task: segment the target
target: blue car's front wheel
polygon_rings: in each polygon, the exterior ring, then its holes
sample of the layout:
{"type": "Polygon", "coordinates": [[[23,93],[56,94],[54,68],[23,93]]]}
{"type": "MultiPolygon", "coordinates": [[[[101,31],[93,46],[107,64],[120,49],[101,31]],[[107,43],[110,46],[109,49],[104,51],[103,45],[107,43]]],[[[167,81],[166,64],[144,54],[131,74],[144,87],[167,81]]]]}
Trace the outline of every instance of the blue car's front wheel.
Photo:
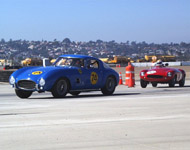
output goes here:
{"type": "Polygon", "coordinates": [[[51,91],[53,96],[56,98],[61,98],[65,97],[68,92],[68,83],[66,79],[59,79],[54,85],[51,91]]]}
{"type": "Polygon", "coordinates": [[[27,98],[31,96],[32,95],[32,91],[27,91],[19,89],[15,89],[15,91],[16,95],[20,98],[27,98]]]}

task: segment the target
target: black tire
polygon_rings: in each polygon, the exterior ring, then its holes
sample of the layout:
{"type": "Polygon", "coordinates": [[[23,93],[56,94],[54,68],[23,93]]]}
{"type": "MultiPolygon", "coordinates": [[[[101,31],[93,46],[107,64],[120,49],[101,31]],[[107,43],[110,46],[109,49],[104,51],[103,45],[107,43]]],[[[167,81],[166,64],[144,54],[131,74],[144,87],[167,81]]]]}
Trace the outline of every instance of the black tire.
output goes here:
{"type": "Polygon", "coordinates": [[[148,82],[142,79],[140,79],[140,83],[142,88],[146,88],[148,83],[148,82]]]}
{"type": "Polygon", "coordinates": [[[74,96],[77,96],[82,92],[78,91],[74,91],[69,93],[74,96]]]}
{"type": "Polygon", "coordinates": [[[169,87],[174,87],[176,82],[176,76],[174,76],[169,82],[169,87]]]}
{"type": "Polygon", "coordinates": [[[158,82],[157,84],[157,82],[153,82],[151,83],[153,87],[157,87],[158,82]]]}
{"type": "Polygon", "coordinates": [[[67,80],[63,78],[64,79],[59,79],[54,85],[51,91],[51,92],[53,96],[53,97],[57,98],[61,98],[65,97],[68,92],[69,86],[67,80]]]}
{"type": "Polygon", "coordinates": [[[113,93],[115,90],[116,85],[116,81],[114,77],[113,76],[109,76],[106,80],[106,82],[104,86],[101,90],[104,95],[109,95],[113,94],[113,93]]]}
{"type": "Polygon", "coordinates": [[[185,77],[183,77],[179,82],[179,86],[182,87],[184,87],[185,83],[185,77]]]}
{"type": "Polygon", "coordinates": [[[15,89],[15,91],[16,95],[20,98],[27,98],[31,96],[33,92],[32,91],[28,91],[17,89],[15,89]]]}

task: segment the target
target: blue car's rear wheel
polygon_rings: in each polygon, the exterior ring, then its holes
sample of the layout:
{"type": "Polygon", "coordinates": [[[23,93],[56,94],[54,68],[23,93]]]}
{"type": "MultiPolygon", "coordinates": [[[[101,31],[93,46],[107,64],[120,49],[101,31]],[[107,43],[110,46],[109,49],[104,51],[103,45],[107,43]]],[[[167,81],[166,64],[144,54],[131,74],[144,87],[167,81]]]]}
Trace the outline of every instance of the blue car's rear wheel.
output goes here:
{"type": "Polygon", "coordinates": [[[32,95],[32,91],[28,91],[17,89],[15,89],[15,92],[18,97],[23,98],[27,98],[31,96],[32,95]]]}
{"type": "Polygon", "coordinates": [[[105,85],[101,90],[104,95],[109,95],[113,94],[114,90],[115,92],[116,83],[115,78],[113,76],[109,76],[106,81],[106,84],[105,85]]]}
{"type": "Polygon", "coordinates": [[[68,92],[68,83],[66,79],[59,79],[55,84],[52,89],[51,91],[53,96],[56,98],[61,98],[65,97],[68,92]]]}

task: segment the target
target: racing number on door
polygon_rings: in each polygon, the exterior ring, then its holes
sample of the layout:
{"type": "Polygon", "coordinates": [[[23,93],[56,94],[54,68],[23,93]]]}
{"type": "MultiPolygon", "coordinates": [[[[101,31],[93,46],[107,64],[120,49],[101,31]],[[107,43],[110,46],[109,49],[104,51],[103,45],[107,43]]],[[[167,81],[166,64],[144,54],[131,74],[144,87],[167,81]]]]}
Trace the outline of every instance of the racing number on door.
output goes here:
{"type": "Polygon", "coordinates": [[[97,83],[98,79],[98,76],[96,72],[92,72],[91,75],[91,79],[90,77],[91,81],[91,85],[92,83],[93,85],[97,83]]]}

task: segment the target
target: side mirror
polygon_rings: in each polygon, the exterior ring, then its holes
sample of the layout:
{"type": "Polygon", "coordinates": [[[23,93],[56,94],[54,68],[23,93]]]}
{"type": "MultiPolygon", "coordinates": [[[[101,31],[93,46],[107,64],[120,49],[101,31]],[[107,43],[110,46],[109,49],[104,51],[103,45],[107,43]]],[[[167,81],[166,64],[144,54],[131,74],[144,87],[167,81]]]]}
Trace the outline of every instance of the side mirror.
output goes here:
{"type": "Polygon", "coordinates": [[[168,62],[167,64],[166,62],[165,66],[169,66],[168,62]]]}

